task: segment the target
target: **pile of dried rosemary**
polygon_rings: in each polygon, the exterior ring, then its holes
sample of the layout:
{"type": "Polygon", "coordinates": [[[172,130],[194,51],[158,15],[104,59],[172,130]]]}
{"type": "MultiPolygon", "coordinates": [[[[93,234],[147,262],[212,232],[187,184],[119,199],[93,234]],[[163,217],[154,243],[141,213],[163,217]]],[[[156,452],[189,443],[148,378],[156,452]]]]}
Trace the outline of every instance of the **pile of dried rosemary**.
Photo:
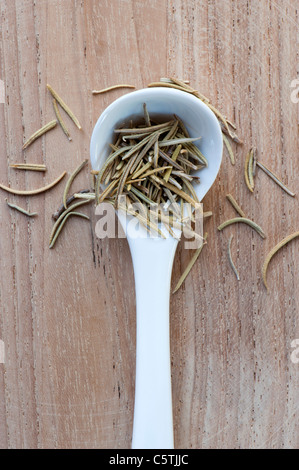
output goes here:
{"type": "MultiPolygon", "coordinates": [[[[191,138],[179,116],[175,116],[167,122],[156,123],[150,117],[145,103],[144,106],[144,120],[137,125],[132,123],[129,128],[115,129],[116,141],[111,146],[111,152],[101,169],[97,174],[95,192],[96,203],[99,204],[104,201],[112,203],[116,209],[120,208],[121,201],[120,197],[125,195],[127,208],[137,203],[143,204],[144,211],[142,215],[134,213],[148,229],[154,229],[161,234],[157,226],[153,227],[147,212],[155,206],[163,205],[173,212],[173,217],[171,221],[172,226],[167,228],[182,228],[185,217],[183,210],[185,202],[194,207],[200,202],[192,185],[193,182],[199,183],[200,179],[191,172],[198,171],[208,165],[206,159],[194,142],[199,140],[200,136],[191,138]],[[100,184],[106,184],[105,190],[100,192],[100,184]]],[[[159,222],[166,223],[161,214],[159,222]]]]}

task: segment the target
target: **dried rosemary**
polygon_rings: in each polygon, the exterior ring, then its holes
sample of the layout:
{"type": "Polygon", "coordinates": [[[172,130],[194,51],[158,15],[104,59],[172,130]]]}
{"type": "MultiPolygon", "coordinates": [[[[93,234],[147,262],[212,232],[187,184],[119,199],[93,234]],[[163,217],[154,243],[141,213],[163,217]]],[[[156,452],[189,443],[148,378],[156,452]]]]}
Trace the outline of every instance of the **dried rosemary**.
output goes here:
{"type": "Polygon", "coordinates": [[[228,152],[231,162],[232,165],[235,165],[235,157],[232,148],[228,139],[224,134],[223,132],[222,134],[223,140],[225,144],[228,151],[228,152]]]}
{"type": "Polygon", "coordinates": [[[218,228],[219,231],[223,231],[222,230],[230,225],[237,223],[244,223],[250,226],[264,239],[266,238],[266,236],[263,231],[262,228],[253,221],[249,219],[242,217],[238,217],[240,218],[235,218],[227,221],[220,225],[218,228]]]}
{"type": "Polygon", "coordinates": [[[253,167],[254,165],[255,155],[256,153],[254,149],[252,149],[252,151],[250,154],[249,162],[248,163],[248,175],[249,183],[252,189],[254,189],[255,184],[254,183],[253,167]]]}
{"type": "Polygon", "coordinates": [[[174,290],[173,289],[173,294],[177,292],[180,288],[184,282],[190,272],[197,260],[202,251],[203,248],[206,243],[208,235],[207,232],[204,236],[204,241],[201,247],[197,249],[189,263],[186,269],[179,280],[174,290]]]}
{"type": "Polygon", "coordinates": [[[233,238],[233,234],[230,238],[228,245],[228,256],[230,264],[236,276],[238,281],[240,281],[240,277],[238,272],[232,259],[231,248],[232,241],[234,237],[233,238]]]}
{"type": "Polygon", "coordinates": [[[59,104],[73,121],[80,131],[82,128],[78,120],[74,114],[71,110],[57,93],[48,83],[47,85],[47,89],[49,90],[53,97],[59,104]]]}
{"type": "Polygon", "coordinates": [[[202,137],[198,137],[196,138],[186,138],[178,139],[180,138],[164,141],[160,143],[159,142],[159,147],[168,147],[172,145],[175,145],[189,143],[200,140],[201,138],[202,137]]]}
{"type": "Polygon", "coordinates": [[[23,150],[27,149],[33,142],[46,133],[57,126],[57,121],[55,120],[53,120],[51,121],[40,129],[35,132],[24,144],[23,146],[23,150]]]}
{"type": "Polygon", "coordinates": [[[156,131],[167,128],[175,121],[170,121],[164,123],[155,125],[148,127],[139,127],[131,129],[126,128],[116,129],[114,131],[115,133],[126,134],[130,133],[133,134],[151,134],[156,131]]]}
{"type": "Polygon", "coordinates": [[[126,84],[120,84],[112,86],[103,89],[101,90],[94,90],[93,89],[92,94],[96,95],[97,94],[101,94],[117,89],[124,88],[128,88],[135,89],[135,86],[126,84]]]}
{"type": "Polygon", "coordinates": [[[194,181],[199,183],[199,177],[191,172],[198,171],[207,166],[207,161],[196,144],[200,137],[191,137],[180,118],[176,116],[166,122],[157,122],[151,119],[145,103],[143,109],[143,118],[137,123],[131,122],[131,126],[124,126],[115,130],[116,142],[110,145],[112,150],[101,169],[92,173],[96,176],[95,197],[97,204],[106,201],[111,202],[117,210],[119,197],[123,195],[135,202],[139,202],[144,205],[145,213],[154,206],[162,204],[166,213],[169,207],[174,211],[174,219],[171,226],[166,227],[169,232],[173,233],[172,228],[182,228],[182,223],[186,225],[186,221],[182,222],[178,208],[180,204],[186,202],[195,208],[198,203],[198,199],[191,183],[194,181]],[[100,190],[101,183],[105,185],[104,190],[100,190]]]}
{"type": "Polygon", "coordinates": [[[293,197],[295,197],[295,195],[277,176],[262,163],[260,161],[256,161],[256,165],[260,168],[274,181],[288,194],[293,197]]]}
{"type": "MultiPolygon", "coordinates": [[[[90,190],[88,189],[84,190],[82,190],[78,193],[74,194],[67,199],[67,206],[69,206],[76,198],[77,200],[79,193],[81,196],[85,196],[87,200],[88,193],[90,193],[90,190]]],[[[62,204],[59,208],[52,216],[52,218],[56,221],[65,210],[64,204],[62,204]]]]}
{"type": "Polygon", "coordinates": [[[299,232],[295,232],[284,239],[273,248],[267,256],[263,265],[262,270],[262,275],[264,284],[267,290],[268,290],[267,277],[267,270],[270,262],[276,253],[283,247],[294,239],[299,237],[299,232]]]}
{"type": "Polygon", "coordinates": [[[4,185],[0,184],[0,189],[2,189],[5,191],[15,195],[27,196],[36,195],[45,192],[50,189],[52,188],[59,183],[66,174],[66,172],[63,172],[58,178],[48,185],[44,187],[34,190],[25,191],[14,189],[11,188],[4,185]]]}
{"type": "Polygon", "coordinates": [[[68,180],[64,191],[63,198],[64,207],[67,209],[67,196],[72,183],[76,177],[84,167],[87,164],[88,160],[84,160],[75,170],[70,176],[68,180]]]}
{"type": "Polygon", "coordinates": [[[54,246],[56,242],[58,237],[62,230],[66,222],[70,216],[78,216],[85,219],[90,220],[90,219],[87,215],[77,212],[73,211],[75,212],[70,212],[64,217],[56,231],[56,232],[49,246],[49,247],[51,250],[54,246]]]}
{"type": "Polygon", "coordinates": [[[63,120],[60,112],[58,107],[56,99],[54,97],[53,101],[53,105],[56,116],[57,119],[63,131],[70,141],[72,141],[72,139],[68,130],[63,120]]]}
{"type": "Polygon", "coordinates": [[[31,213],[17,205],[8,202],[8,200],[6,199],[7,204],[10,208],[14,209],[23,214],[29,217],[34,217],[38,215],[38,213],[31,213]]]}
{"type": "Polygon", "coordinates": [[[251,150],[247,153],[245,161],[245,167],[244,171],[245,181],[247,186],[251,193],[252,192],[253,194],[254,189],[254,185],[253,181],[252,174],[250,174],[250,169],[253,161],[254,151],[253,149],[249,149],[251,150]]]}
{"type": "Polygon", "coordinates": [[[228,200],[236,211],[240,216],[246,218],[246,216],[245,214],[235,199],[231,194],[229,194],[226,196],[228,200]]]}
{"type": "Polygon", "coordinates": [[[60,225],[61,221],[65,218],[65,216],[71,212],[75,209],[84,205],[90,203],[90,200],[86,200],[75,203],[71,206],[60,215],[56,221],[53,227],[50,235],[50,239],[49,244],[51,245],[52,242],[54,238],[55,234],[57,230],[60,225]]]}
{"type": "Polygon", "coordinates": [[[80,199],[91,200],[95,200],[95,193],[89,192],[88,194],[84,194],[81,192],[77,193],[74,194],[74,199],[80,199]]]}
{"type": "MultiPolygon", "coordinates": [[[[234,142],[239,145],[243,145],[243,143],[242,141],[234,132],[230,131],[230,134],[227,130],[226,125],[225,127],[222,121],[219,121],[220,126],[222,130],[222,133],[229,137],[234,142]]],[[[227,123],[229,122],[228,120],[227,123]]]]}
{"type": "Polygon", "coordinates": [[[20,164],[10,164],[9,166],[14,169],[21,170],[31,171],[46,172],[47,170],[46,166],[41,164],[33,164],[27,163],[29,164],[24,163],[20,164]]]}

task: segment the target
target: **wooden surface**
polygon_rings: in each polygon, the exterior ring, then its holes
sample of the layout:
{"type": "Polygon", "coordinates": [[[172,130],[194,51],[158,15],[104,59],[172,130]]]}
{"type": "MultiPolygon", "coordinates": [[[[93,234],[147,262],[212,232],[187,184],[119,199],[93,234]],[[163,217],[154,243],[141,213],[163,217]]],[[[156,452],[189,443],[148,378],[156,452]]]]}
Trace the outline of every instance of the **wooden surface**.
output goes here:
{"type": "MultiPolygon", "coordinates": [[[[217,182],[204,200],[205,210],[212,210],[215,216],[205,224],[210,240],[184,286],[171,300],[171,345],[175,442],[176,448],[299,448],[299,366],[291,361],[291,342],[299,337],[298,309],[299,241],[294,241],[275,258],[269,268],[269,295],[261,283],[261,265],[266,254],[278,241],[299,228],[298,197],[294,199],[284,193],[259,170],[254,195],[250,194],[244,183],[243,170],[246,151],[252,146],[257,147],[259,156],[296,192],[299,182],[298,136],[298,104],[292,103],[290,84],[298,74],[298,1],[282,0],[168,0],[0,0],[0,77],[5,83],[5,104],[0,104],[1,182],[22,189],[37,188],[53,180],[64,170],[71,172],[89,153],[89,141],[94,124],[104,108],[125,91],[121,90],[93,98],[91,90],[127,81],[141,88],[163,76],[175,76],[188,79],[237,125],[245,146],[235,148],[237,163],[232,167],[226,154],[217,182]],[[73,138],[70,144],[58,127],[23,153],[22,144],[34,131],[54,117],[51,98],[46,90],[46,83],[50,83],[73,109],[84,127],[81,133],[68,121],[73,138]],[[217,225],[235,214],[225,197],[229,191],[234,195],[250,218],[261,224],[268,238],[264,241],[247,226],[234,226],[220,234],[217,225]],[[22,173],[8,168],[8,164],[24,161],[47,164],[47,175],[22,173]],[[234,234],[233,255],[240,272],[241,282],[237,281],[227,261],[227,242],[234,234]]],[[[69,221],[54,251],[47,248],[52,224],[51,216],[60,204],[64,182],[48,193],[30,198],[12,197],[8,198],[40,214],[32,221],[8,209],[5,202],[6,194],[1,191],[0,255],[1,259],[0,318],[0,337],[5,343],[6,363],[0,365],[0,448],[129,448],[132,434],[135,358],[135,306],[133,272],[127,240],[98,241],[94,233],[96,218],[92,207],[81,209],[91,216],[91,222],[75,219],[69,221]]],[[[177,280],[192,254],[179,248],[175,261],[173,283],[177,280]]],[[[74,183],[74,190],[89,187],[87,168],[74,183]]]]}

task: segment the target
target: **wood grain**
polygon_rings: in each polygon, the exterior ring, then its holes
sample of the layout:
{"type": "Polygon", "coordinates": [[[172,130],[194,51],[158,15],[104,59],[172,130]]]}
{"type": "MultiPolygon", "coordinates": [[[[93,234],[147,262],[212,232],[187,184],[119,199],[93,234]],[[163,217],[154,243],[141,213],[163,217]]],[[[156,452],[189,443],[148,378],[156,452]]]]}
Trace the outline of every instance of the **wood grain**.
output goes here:
{"type": "MultiPolygon", "coordinates": [[[[287,0],[158,0],[147,2],[140,0],[1,0],[0,5],[0,77],[5,83],[5,104],[0,104],[1,182],[22,189],[38,188],[66,170],[70,173],[89,153],[89,141],[94,124],[105,107],[127,91],[117,90],[104,95],[92,96],[91,90],[125,82],[141,88],[165,75],[187,78],[236,124],[245,146],[235,148],[237,164],[232,167],[226,154],[217,182],[204,200],[205,210],[212,210],[215,216],[205,224],[210,241],[183,287],[171,300],[171,345],[175,442],[176,448],[299,448],[299,366],[291,361],[291,342],[299,336],[299,253],[297,240],[282,250],[270,266],[268,276],[270,294],[262,286],[261,267],[266,254],[276,243],[299,227],[298,198],[291,198],[258,170],[255,193],[251,196],[244,182],[243,169],[246,152],[252,145],[257,148],[259,158],[281,176],[291,189],[297,191],[299,183],[298,136],[298,104],[291,102],[291,83],[298,75],[298,2],[287,0]],[[58,127],[22,153],[22,144],[33,132],[54,117],[51,99],[46,89],[47,82],[51,84],[75,112],[84,128],[81,132],[68,120],[73,140],[71,144],[58,127]],[[267,235],[265,242],[247,226],[234,226],[218,234],[217,225],[235,214],[226,199],[227,192],[233,194],[249,217],[261,224],[267,235]],[[29,174],[11,169],[8,164],[22,161],[47,164],[47,174],[29,174]],[[227,260],[227,245],[230,234],[234,235],[233,254],[242,280],[237,282],[227,260]]],[[[30,198],[11,197],[12,201],[39,213],[38,219],[30,220],[8,208],[1,192],[0,261],[0,338],[5,342],[6,362],[0,365],[0,448],[129,448],[132,433],[135,357],[135,302],[132,264],[126,240],[99,241],[94,232],[96,217],[91,206],[82,210],[91,217],[91,223],[74,218],[69,221],[54,250],[48,250],[48,239],[52,225],[51,215],[60,204],[63,187],[62,182],[48,193],[30,198]]],[[[172,276],[175,283],[192,254],[179,247],[172,276]]],[[[90,186],[87,168],[74,183],[75,190],[90,186]]]]}

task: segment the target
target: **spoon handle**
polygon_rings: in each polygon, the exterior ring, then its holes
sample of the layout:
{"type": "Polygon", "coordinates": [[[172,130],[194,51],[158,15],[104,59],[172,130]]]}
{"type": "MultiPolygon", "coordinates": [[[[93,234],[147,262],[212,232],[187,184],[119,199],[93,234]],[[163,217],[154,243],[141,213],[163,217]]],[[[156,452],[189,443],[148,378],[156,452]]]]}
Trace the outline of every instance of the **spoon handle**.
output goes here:
{"type": "Polygon", "coordinates": [[[169,308],[171,273],[175,253],[177,246],[177,240],[170,238],[166,240],[156,239],[147,239],[129,240],[133,262],[135,278],[137,317],[136,346],[136,367],[135,400],[132,449],[173,449],[173,433],[171,379],[169,328],[169,308]]]}

